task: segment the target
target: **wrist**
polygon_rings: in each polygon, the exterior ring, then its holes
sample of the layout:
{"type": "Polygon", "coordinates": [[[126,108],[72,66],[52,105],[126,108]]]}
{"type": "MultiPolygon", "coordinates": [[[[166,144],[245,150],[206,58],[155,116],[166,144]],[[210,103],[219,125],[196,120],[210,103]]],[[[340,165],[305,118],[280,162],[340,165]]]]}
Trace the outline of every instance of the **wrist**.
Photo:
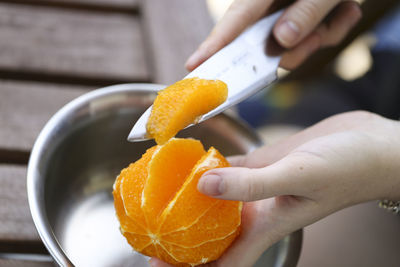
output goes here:
{"type": "Polygon", "coordinates": [[[382,198],[396,201],[396,200],[400,200],[400,121],[386,120],[387,125],[386,132],[390,133],[386,140],[386,144],[382,153],[381,167],[382,171],[382,181],[386,184],[384,193],[382,198]]]}

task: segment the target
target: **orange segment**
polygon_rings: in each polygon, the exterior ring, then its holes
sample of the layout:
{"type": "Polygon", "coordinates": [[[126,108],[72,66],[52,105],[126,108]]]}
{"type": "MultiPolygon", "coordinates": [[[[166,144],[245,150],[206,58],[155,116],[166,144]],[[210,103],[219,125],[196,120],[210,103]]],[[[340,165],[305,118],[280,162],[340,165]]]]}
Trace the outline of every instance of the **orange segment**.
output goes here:
{"type": "Polygon", "coordinates": [[[217,205],[212,206],[195,224],[186,229],[170,233],[162,236],[162,240],[171,244],[176,244],[182,247],[186,247],[188,248],[198,246],[204,243],[224,238],[236,231],[240,224],[241,220],[241,213],[242,203],[235,201],[218,201],[217,205]]]}
{"type": "Polygon", "coordinates": [[[195,121],[200,116],[206,113],[220,105],[226,100],[228,93],[227,85],[223,82],[218,80],[207,80],[196,78],[190,78],[179,81],[159,92],[157,97],[154,102],[151,114],[147,124],[147,131],[151,137],[155,138],[157,144],[163,144],[178,133],[178,131],[184,128],[195,121]]]}
{"type": "Polygon", "coordinates": [[[150,228],[154,233],[159,226],[158,218],[163,210],[172,199],[182,185],[196,163],[205,153],[203,146],[199,141],[191,139],[176,139],[174,138],[160,148],[156,153],[148,165],[149,171],[143,193],[144,194],[142,208],[147,218],[149,230],[150,228]]]}
{"type": "Polygon", "coordinates": [[[165,250],[161,244],[151,244],[151,245],[145,248],[142,252],[142,254],[155,256],[160,259],[173,265],[173,266],[180,267],[190,267],[190,265],[189,264],[180,262],[176,260],[165,250]]]}
{"type": "Polygon", "coordinates": [[[139,234],[145,234],[147,231],[137,222],[128,217],[125,210],[120,193],[120,189],[121,181],[123,176],[119,175],[116,180],[114,186],[113,194],[114,198],[114,204],[116,212],[117,217],[120,223],[121,229],[123,231],[139,234]]]}
{"type": "Polygon", "coordinates": [[[159,246],[152,243],[150,245],[146,247],[141,251],[140,252],[145,255],[150,255],[154,256],[158,258],[160,258],[158,251],[158,248],[156,247],[160,247],[159,246]]]}
{"type": "Polygon", "coordinates": [[[125,236],[128,241],[128,242],[135,250],[139,252],[143,250],[145,248],[152,244],[152,242],[149,236],[145,235],[141,235],[125,232],[122,231],[123,235],[125,236]]]}
{"type": "Polygon", "coordinates": [[[156,245],[158,253],[158,258],[173,265],[173,266],[182,267],[189,267],[192,265],[185,263],[179,262],[179,261],[175,259],[173,255],[169,253],[169,251],[161,244],[157,244],[159,245],[156,245]]]}
{"type": "Polygon", "coordinates": [[[196,221],[200,216],[206,212],[208,208],[217,202],[218,200],[205,195],[201,193],[197,190],[197,184],[202,174],[211,169],[219,167],[226,167],[230,166],[226,160],[213,146],[199,161],[193,169],[191,173],[179,191],[174,198],[169,204],[161,216],[162,225],[161,228],[160,233],[167,233],[175,230],[179,230],[179,228],[186,228],[196,221]],[[187,214],[182,217],[181,214],[187,214]]]}
{"type": "Polygon", "coordinates": [[[164,242],[163,245],[165,249],[169,251],[170,254],[174,255],[177,261],[182,262],[188,263],[193,266],[193,265],[197,265],[211,261],[216,260],[232,242],[236,238],[240,231],[236,231],[224,239],[208,242],[201,245],[197,247],[190,248],[186,248],[164,242]]]}
{"type": "Polygon", "coordinates": [[[158,147],[153,147],[149,149],[143,154],[142,158],[134,163],[129,165],[129,167],[123,170],[120,175],[121,179],[121,183],[120,188],[122,201],[127,215],[134,221],[138,224],[145,228],[147,227],[145,219],[144,214],[141,208],[142,197],[142,193],[146,180],[148,167],[147,166],[157,148],[158,147]]]}

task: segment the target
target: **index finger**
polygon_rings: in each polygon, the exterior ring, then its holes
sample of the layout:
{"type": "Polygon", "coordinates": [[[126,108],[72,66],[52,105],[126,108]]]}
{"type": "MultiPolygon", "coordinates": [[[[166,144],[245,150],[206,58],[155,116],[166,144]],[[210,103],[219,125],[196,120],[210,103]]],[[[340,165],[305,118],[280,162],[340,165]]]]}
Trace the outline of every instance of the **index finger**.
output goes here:
{"type": "Polygon", "coordinates": [[[190,72],[218,51],[231,42],[250,25],[265,15],[273,0],[235,0],[204,42],[199,47],[186,62],[185,66],[190,72]]]}

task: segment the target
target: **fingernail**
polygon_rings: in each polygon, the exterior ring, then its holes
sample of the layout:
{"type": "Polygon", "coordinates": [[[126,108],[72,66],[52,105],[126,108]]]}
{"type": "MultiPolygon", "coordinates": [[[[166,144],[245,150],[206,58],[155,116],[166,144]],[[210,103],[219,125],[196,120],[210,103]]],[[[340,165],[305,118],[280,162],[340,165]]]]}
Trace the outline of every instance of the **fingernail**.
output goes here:
{"type": "Polygon", "coordinates": [[[188,59],[185,64],[185,67],[190,70],[191,70],[197,65],[200,60],[201,54],[199,50],[196,50],[188,59]]]}
{"type": "Polygon", "coordinates": [[[281,44],[285,46],[289,46],[293,45],[295,41],[296,41],[300,34],[299,28],[294,22],[287,20],[279,25],[277,29],[276,36],[276,37],[281,44]]]}
{"type": "Polygon", "coordinates": [[[223,194],[225,190],[225,188],[223,180],[219,175],[211,174],[210,175],[206,175],[201,178],[198,184],[198,190],[203,193],[212,196],[217,196],[223,194]]]}

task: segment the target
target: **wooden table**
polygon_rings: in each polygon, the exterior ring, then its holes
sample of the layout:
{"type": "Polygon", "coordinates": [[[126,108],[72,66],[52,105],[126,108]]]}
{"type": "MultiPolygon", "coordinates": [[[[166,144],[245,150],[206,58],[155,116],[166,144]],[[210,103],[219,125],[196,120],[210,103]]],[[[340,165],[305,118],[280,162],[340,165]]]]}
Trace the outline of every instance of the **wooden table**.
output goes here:
{"type": "Polygon", "coordinates": [[[53,266],[54,264],[40,240],[32,221],[26,195],[26,168],[30,152],[38,133],[52,115],[66,103],[84,93],[103,86],[128,82],[141,82],[170,83],[182,78],[185,73],[183,65],[185,60],[212,28],[212,22],[205,5],[205,1],[192,0],[16,0],[0,1],[0,266],[53,266]]]}

